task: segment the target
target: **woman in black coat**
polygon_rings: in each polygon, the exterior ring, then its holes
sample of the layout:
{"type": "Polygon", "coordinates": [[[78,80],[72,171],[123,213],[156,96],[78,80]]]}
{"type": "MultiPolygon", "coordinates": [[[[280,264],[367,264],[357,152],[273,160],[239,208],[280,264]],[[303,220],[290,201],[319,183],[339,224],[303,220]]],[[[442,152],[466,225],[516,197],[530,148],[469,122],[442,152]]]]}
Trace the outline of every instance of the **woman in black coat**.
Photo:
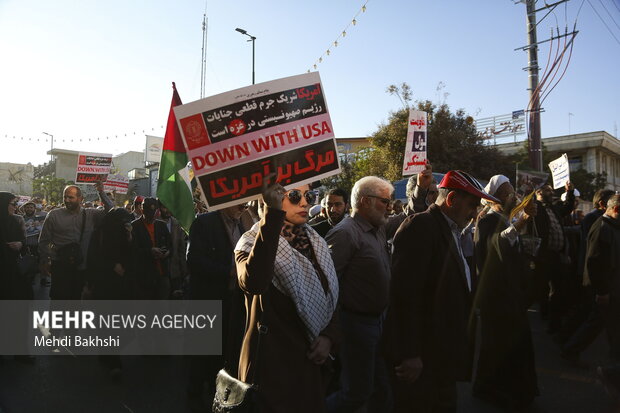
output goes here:
{"type": "MultiPolygon", "coordinates": [[[[109,211],[104,217],[101,225],[93,233],[89,247],[87,260],[88,264],[89,285],[94,299],[103,300],[127,300],[135,297],[134,279],[132,275],[132,254],[131,250],[132,228],[131,223],[133,218],[132,214],[123,208],[116,208],[109,211]]],[[[119,355],[100,355],[99,360],[107,369],[112,379],[116,379],[121,375],[122,363],[119,355]]]]}
{"type": "Polygon", "coordinates": [[[22,218],[15,214],[17,207],[17,198],[12,193],[6,192],[0,192],[0,299],[32,299],[33,295],[31,286],[27,277],[20,274],[18,267],[18,261],[20,257],[20,250],[26,238],[24,222],[22,218]]]}
{"type": "Polygon", "coordinates": [[[88,254],[88,263],[89,283],[95,299],[111,300],[122,299],[133,299],[135,295],[134,276],[133,278],[131,241],[132,237],[132,214],[123,208],[116,208],[109,211],[105,216],[100,227],[96,229],[92,236],[88,254]]]}

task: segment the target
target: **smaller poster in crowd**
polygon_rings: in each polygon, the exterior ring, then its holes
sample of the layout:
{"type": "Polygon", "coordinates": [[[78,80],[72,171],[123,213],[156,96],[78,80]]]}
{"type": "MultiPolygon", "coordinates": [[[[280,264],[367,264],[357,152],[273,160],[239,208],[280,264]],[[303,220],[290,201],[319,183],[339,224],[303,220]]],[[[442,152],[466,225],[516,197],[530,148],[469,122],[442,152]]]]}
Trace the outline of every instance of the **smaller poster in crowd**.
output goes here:
{"type": "Polygon", "coordinates": [[[570,181],[570,170],[568,158],[566,153],[559,158],[549,163],[549,168],[550,168],[553,180],[553,189],[559,189],[564,187],[566,182],[570,181]]]}
{"type": "Polygon", "coordinates": [[[107,176],[107,180],[104,183],[104,192],[111,192],[115,191],[115,193],[120,194],[127,194],[128,190],[129,182],[129,178],[125,176],[118,174],[111,174],[107,176]]]}
{"type": "Polygon", "coordinates": [[[80,152],[78,156],[78,161],[77,165],[76,178],[75,182],[80,183],[93,184],[98,181],[102,181],[105,182],[107,175],[110,173],[112,161],[112,154],[88,153],[80,152]]]}
{"type": "Polygon", "coordinates": [[[427,158],[427,113],[423,111],[419,111],[410,109],[409,114],[405,152],[403,167],[403,176],[412,175],[424,171],[427,158]]]}
{"type": "Polygon", "coordinates": [[[548,178],[549,174],[544,172],[531,171],[527,170],[517,170],[517,180],[516,191],[521,195],[527,195],[535,190],[540,188],[547,183],[548,178]]]}
{"type": "Polygon", "coordinates": [[[26,235],[28,237],[36,236],[40,234],[46,215],[45,213],[35,213],[32,217],[24,216],[24,220],[26,235]]]}
{"type": "Polygon", "coordinates": [[[201,189],[210,210],[216,210],[256,199],[261,192],[264,179],[273,174],[276,181],[289,188],[340,173],[339,159],[332,124],[319,74],[315,72],[271,81],[246,87],[175,107],[174,110],[188,156],[201,189]]]}
{"type": "Polygon", "coordinates": [[[31,200],[31,197],[27,196],[19,195],[18,198],[18,206],[20,206],[20,207],[26,203],[27,202],[31,200]]]}

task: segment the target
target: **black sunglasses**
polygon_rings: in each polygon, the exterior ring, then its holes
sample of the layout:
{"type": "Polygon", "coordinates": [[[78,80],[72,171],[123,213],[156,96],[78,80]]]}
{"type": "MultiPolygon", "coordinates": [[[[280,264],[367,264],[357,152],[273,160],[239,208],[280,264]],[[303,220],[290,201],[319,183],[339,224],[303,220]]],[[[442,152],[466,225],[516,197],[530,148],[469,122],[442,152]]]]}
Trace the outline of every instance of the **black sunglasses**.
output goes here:
{"type": "MultiPolygon", "coordinates": [[[[302,196],[302,191],[295,189],[288,191],[286,195],[291,203],[296,206],[301,200],[302,196]]],[[[313,205],[316,200],[316,195],[313,191],[308,191],[303,193],[303,197],[307,200],[306,201],[309,205],[313,205]]]]}

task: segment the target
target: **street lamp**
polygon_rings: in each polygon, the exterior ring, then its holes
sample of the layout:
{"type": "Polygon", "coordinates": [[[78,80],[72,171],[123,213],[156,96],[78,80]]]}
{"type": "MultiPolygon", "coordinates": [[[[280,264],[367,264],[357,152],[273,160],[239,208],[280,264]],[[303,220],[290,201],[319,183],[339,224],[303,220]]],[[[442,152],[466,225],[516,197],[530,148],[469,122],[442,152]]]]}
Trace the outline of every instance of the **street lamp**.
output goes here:
{"type": "Polygon", "coordinates": [[[247,41],[252,41],[252,84],[255,84],[255,43],[256,37],[249,34],[248,34],[246,30],[240,28],[236,28],[235,30],[240,33],[249,37],[251,39],[247,41]]]}
{"type": "MultiPolygon", "coordinates": [[[[53,142],[54,136],[52,134],[45,132],[41,132],[44,134],[50,136],[51,140],[51,150],[53,150],[53,142]]],[[[50,162],[53,161],[53,154],[50,154],[50,162]]]]}

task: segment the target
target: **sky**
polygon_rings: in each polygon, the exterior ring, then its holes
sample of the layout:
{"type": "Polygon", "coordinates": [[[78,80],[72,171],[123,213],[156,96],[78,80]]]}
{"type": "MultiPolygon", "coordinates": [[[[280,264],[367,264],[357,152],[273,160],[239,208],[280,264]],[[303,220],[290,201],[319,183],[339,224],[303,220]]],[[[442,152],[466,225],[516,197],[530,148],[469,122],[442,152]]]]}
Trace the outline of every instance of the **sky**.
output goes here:
{"type": "MultiPolygon", "coordinates": [[[[200,99],[202,23],[205,10],[208,18],[206,97],[251,84],[252,46],[235,28],[243,28],[256,37],[256,83],[304,73],[330,48],[330,52],[318,66],[336,137],[370,136],[402,103],[386,92],[387,85],[407,82],[413,90],[413,98],[447,103],[453,110],[461,108],[476,118],[507,114],[526,107],[528,100],[527,53],[513,49],[526,45],[525,5],[511,0],[369,0],[259,1],[241,0],[147,0],[53,0],[0,0],[0,162],[40,164],[48,160],[51,143],[45,132],[54,135],[54,148],[117,154],[145,148],[145,134],[163,136],[170,106],[173,80],[184,103],[200,99]],[[333,44],[347,26],[346,35],[333,44]],[[355,26],[349,23],[359,11],[355,26]],[[366,2],[366,12],[359,12],[366,2]]],[[[543,105],[542,138],[570,133],[578,133],[604,130],[615,136],[620,117],[620,0],[571,0],[559,6],[538,25],[538,41],[548,38],[552,27],[572,28],[576,20],[578,33],[567,72],[543,105]]],[[[550,43],[540,45],[539,59],[542,69],[546,65],[550,43]]]]}

